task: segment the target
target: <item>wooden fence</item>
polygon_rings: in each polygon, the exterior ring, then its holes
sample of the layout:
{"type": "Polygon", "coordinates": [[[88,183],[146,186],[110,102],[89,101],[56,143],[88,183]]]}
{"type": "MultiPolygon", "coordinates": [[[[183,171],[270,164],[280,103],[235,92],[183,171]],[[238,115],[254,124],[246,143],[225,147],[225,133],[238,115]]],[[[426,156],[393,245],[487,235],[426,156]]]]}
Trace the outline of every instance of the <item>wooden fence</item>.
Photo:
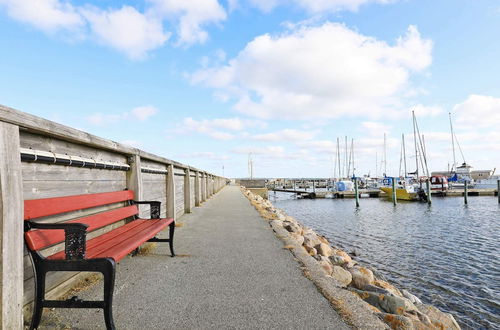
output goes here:
{"type": "MultiPolygon", "coordinates": [[[[162,202],[162,216],[178,217],[199,205],[225,185],[226,179],[192,167],[118,143],[91,135],[87,133],[0,105],[0,262],[1,328],[6,329],[22,329],[22,308],[33,300],[34,281],[31,265],[24,246],[23,233],[23,200],[79,194],[105,192],[127,189],[135,190],[137,200],[157,200],[162,202]]],[[[47,297],[59,296],[81,278],[81,274],[60,272],[47,278],[47,297]]],[[[48,222],[56,222],[98,211],[95,209],[44,219],[48,222]]],[[[119,222],[88,235],[89,239],[124,223],[119,222]]],[[[46,250],[50,253],[64,249],[61,243],[46,250]]],[[[150,210],[141,206],[140,213],[146,216],[150,210]]]]}

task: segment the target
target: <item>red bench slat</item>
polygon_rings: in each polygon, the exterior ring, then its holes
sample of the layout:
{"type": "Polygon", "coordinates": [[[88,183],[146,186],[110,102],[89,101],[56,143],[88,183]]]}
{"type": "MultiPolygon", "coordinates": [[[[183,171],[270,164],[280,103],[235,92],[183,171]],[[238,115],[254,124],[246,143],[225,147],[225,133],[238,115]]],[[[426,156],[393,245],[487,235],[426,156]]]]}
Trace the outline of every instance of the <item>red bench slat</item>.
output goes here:
{"type": "MultiPolygon", "coordinates": [[[[116,261],[120,260],[139,246],[154,236],[174,221],[171,217],[166,219],[150,220],[143,220],[139,219],[92,239],[87,242],[87,249],[86,258],[90,259],[94,258],[111,257],[116,261]]],[[[47,258],[52,260],[57,259],[64,259],[66,254],[62,251],[47,258]]]]}
{"type": "Polygon", "coordinates": [[[125,191],[120,191],[104,193],[88,194],[51,198],[28,200],[24,201],[24,219],[28,220],[46,216],[69,212],[88,208],[100,206],[134,199],[134,192],[131,190],[123,190],[125,191]]]}
{"type": "MultiPolygon", "coordinates": [[[[132,206],[123,207],[84,217],[65,222],[68,223],[84,223],[89,225],[88,232],[90,232],[108,225],[123,219],[131,217],[139,213],[136,205],[130,205],[132,206]]],[[[57,243],[64,241],[65,237],[64,230],[52,230],[44,229],[42,230],[32,230],[25,233],[26,243],[31,250],[39,250],[57,243]]]]}

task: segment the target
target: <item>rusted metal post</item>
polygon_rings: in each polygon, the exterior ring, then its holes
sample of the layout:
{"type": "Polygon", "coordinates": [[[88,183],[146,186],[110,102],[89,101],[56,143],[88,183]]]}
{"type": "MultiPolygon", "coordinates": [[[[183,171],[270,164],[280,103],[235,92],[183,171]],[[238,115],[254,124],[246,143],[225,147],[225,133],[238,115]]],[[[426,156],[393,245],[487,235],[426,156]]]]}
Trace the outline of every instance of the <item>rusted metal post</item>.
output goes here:
{"type": "Polygon", "coordinates": [[[427,196],[427,202],[430,206],[432,204],[431,189],[431,185],[429,177],[426,181],[426,188],[427,192],[426,190],[427,196]]]}
{"type": "Polygon", "coordinates": [[[468,203],[468,182],[466,179],[464,182],[464,204],[467,205],[468,203]]]}
{"type": "Polygon", "coordinates": [[[358,183],[358,179],[356,176],[354,179],[355,198],[356,204],[357,209],[359,206],[359,200],[358,183]]]}

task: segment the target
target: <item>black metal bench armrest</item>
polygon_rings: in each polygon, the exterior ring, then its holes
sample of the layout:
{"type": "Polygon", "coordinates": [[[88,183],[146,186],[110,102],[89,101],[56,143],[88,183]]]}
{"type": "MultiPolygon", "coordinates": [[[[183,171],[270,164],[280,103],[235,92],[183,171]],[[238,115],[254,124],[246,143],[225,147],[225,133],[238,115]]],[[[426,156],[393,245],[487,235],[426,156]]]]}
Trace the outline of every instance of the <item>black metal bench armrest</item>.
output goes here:
{"type": "Polygon", "coordinates": [[[66,260],[78,260],[85,259],[86,247],[86,237],[88,225],[83,223],[55,223],[51,224],[26,221],[27,229],[52,229],[54,230],[61,229],[65,231],[65,250],[66,260]]]}
{"type": "Polygon", "coordinates": [[[136,204],[149,204],[150,206],[150,218],[153,219],[158,219],[160,218],[161,210],[161,202],[157,201],[135,201],[134,199],[133,203],[136,204]]]}

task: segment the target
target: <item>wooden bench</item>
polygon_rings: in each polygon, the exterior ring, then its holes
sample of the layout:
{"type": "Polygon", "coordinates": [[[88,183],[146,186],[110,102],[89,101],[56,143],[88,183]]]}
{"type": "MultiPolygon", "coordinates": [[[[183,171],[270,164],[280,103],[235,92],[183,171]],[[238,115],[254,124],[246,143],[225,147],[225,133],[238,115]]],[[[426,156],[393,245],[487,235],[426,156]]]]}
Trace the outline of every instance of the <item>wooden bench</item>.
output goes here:
{"type": "Polygon", "coordinates": [[[36,329],[40,322],[43,308],[103,308],[107,329],[114,329],[112,306],[116,263],[146,242],[169,242],[171,256],[174,257],[173,242],[175,223],[172,218],[160,218],[160,201],[134,201],[134,192],[127,190],[114,192],[80,195],[32,200],[25,200],[24,205],[25,241],[33,265],[35,280],[35,296],[33,314],[30,329],[36,329]],[[54,271],[72,271],[101,272],[104,277],[104,301],[83,301],[76,297],[66,300],[45,300],[45,283],[46,273],[54,271]],[[54,223],[33,222],[34,219],[103,206],[110,206],[107,210],[64,222],[54,223]],[[95,237],[87,241],[86,234],[124,219],[131,220],[123,225],[95,237]],[[64,250],[48,256],[42,256],[40,250],[62,242],[66,243],[64,250]],[[139,219],[138,214],[138,204],[150,204],[150,219],[139,219]],[[157,234],[169,225],[169,239],[156,238],[157,234]]]}

